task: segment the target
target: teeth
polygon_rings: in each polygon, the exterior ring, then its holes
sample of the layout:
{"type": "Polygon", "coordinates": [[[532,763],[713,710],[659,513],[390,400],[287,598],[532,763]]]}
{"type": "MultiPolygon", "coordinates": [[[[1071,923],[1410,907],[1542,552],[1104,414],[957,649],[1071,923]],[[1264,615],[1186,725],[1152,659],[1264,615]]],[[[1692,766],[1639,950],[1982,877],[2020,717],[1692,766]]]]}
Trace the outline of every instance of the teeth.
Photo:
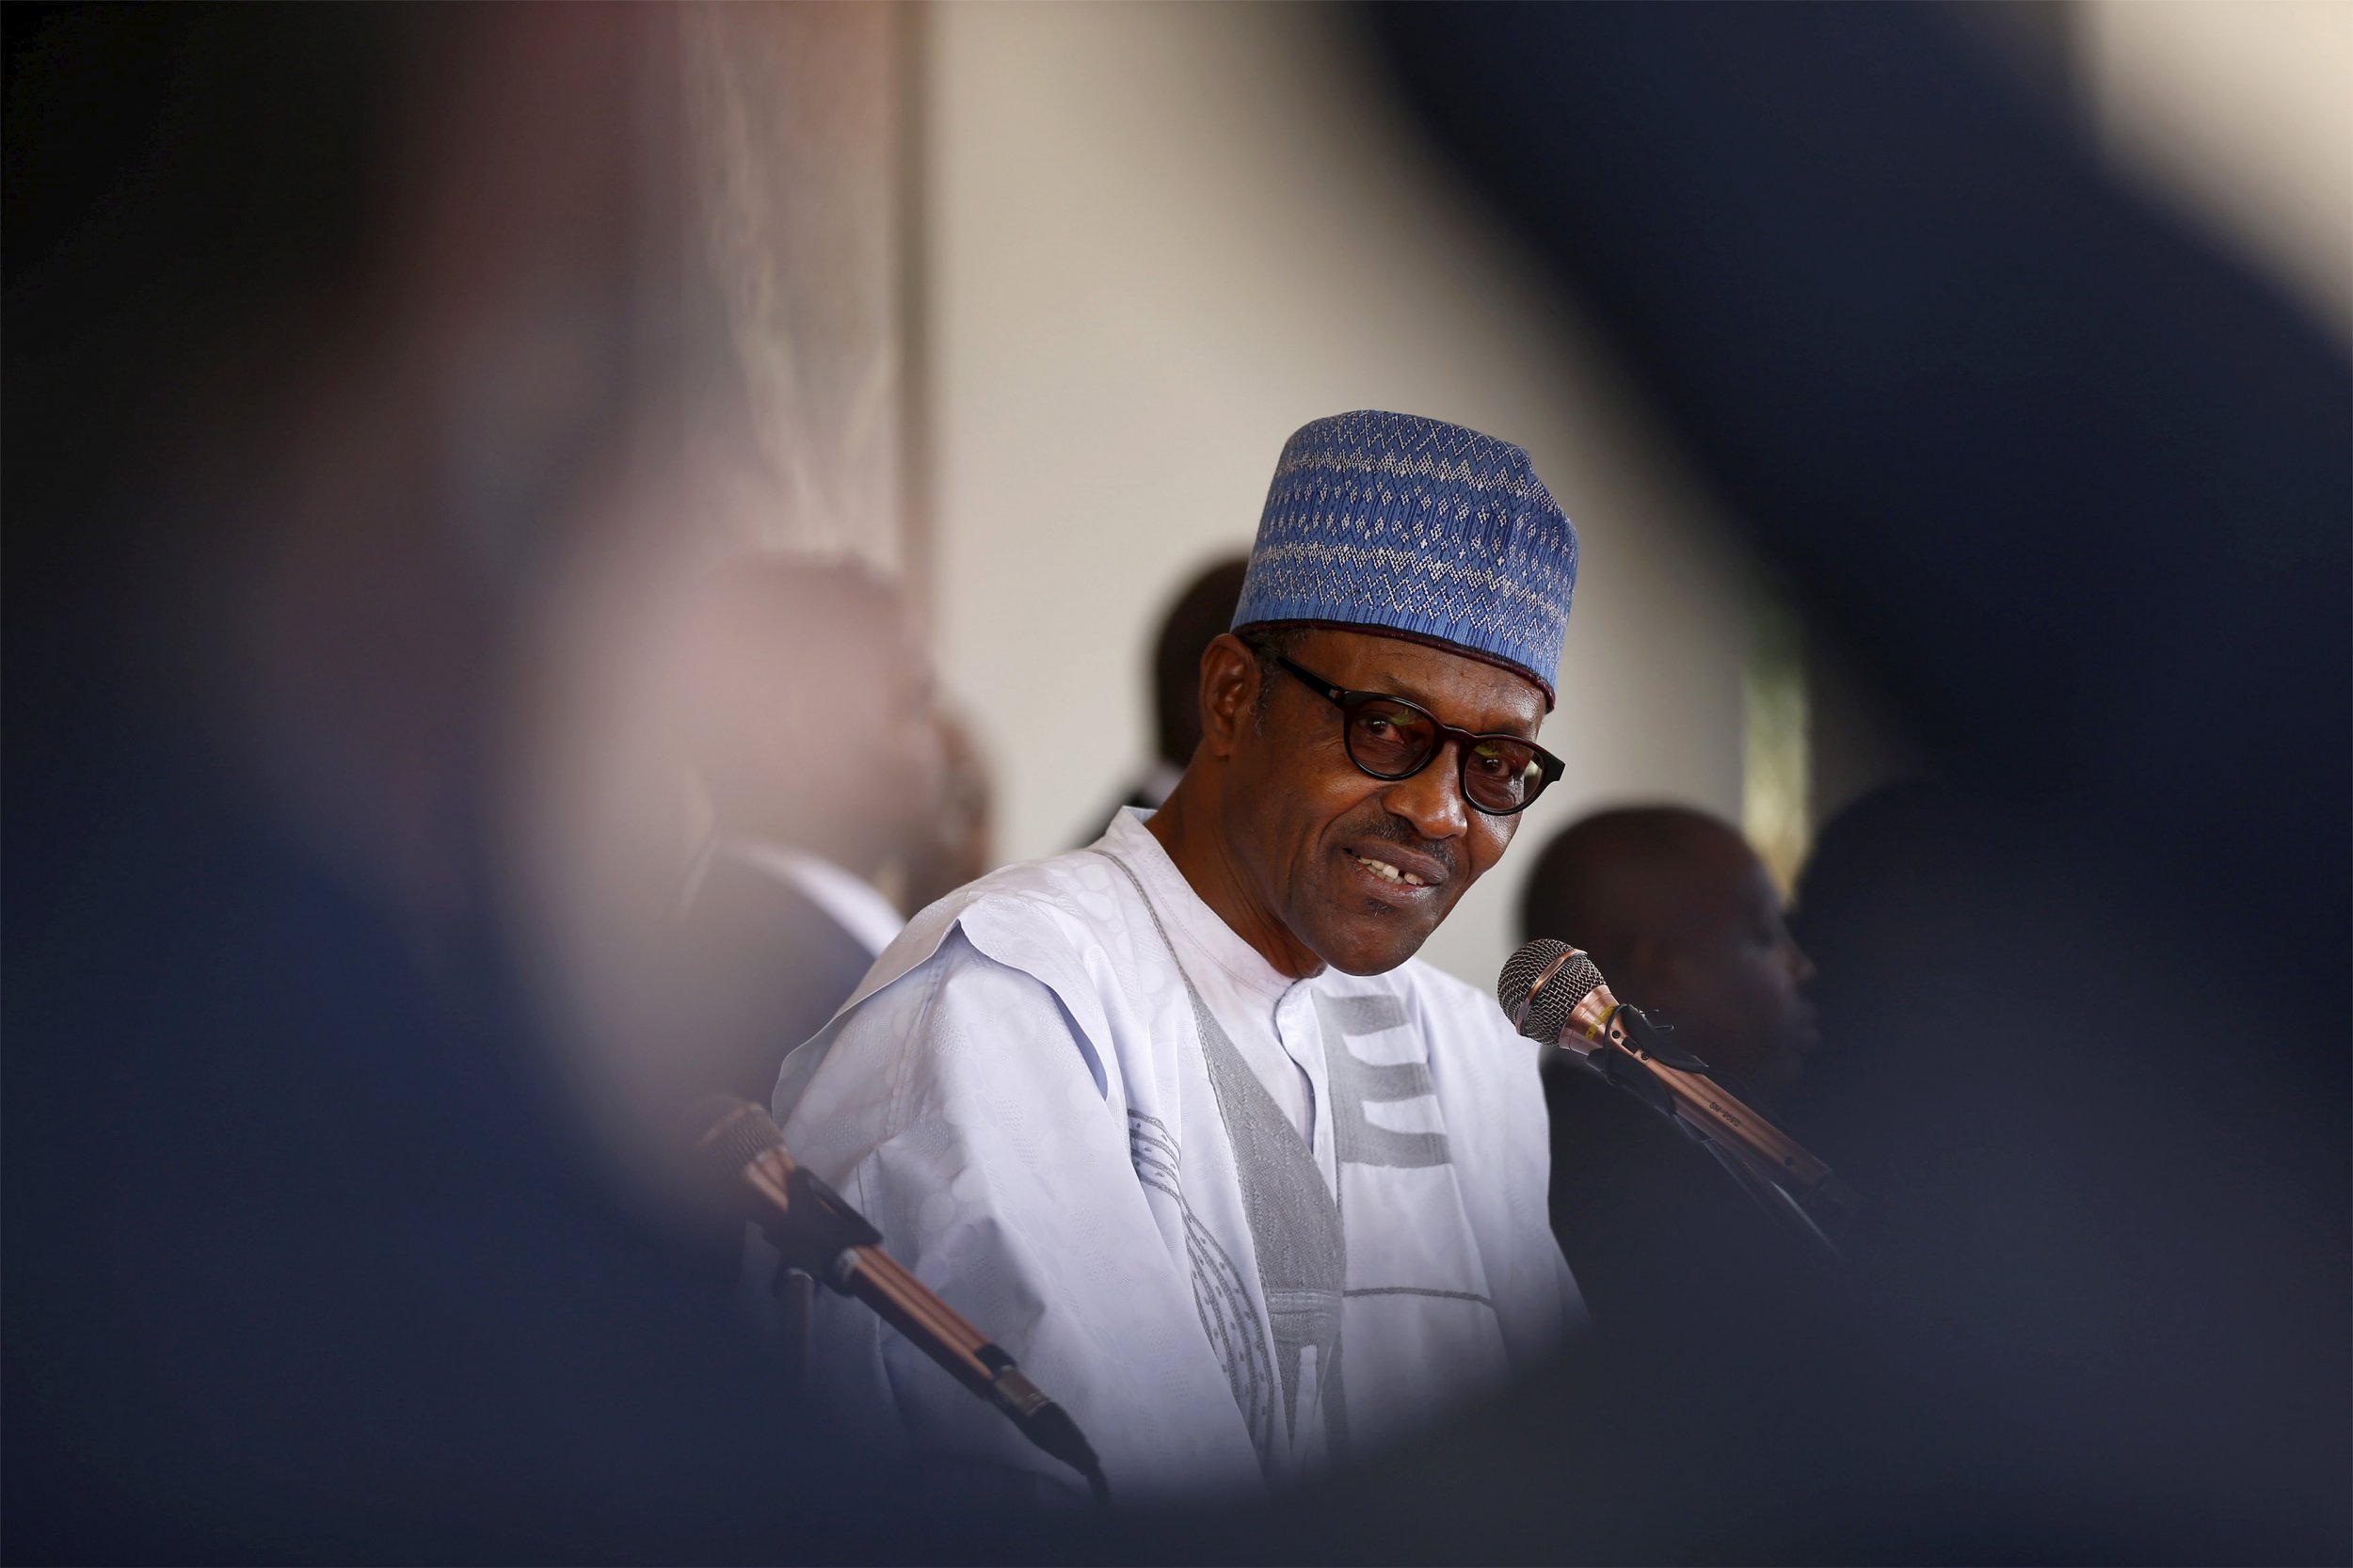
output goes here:
{"type": "Polygon", "coordinates": [[[1417,887],[1428,886],[1423,880],[1413,873],[1404,872],[1387,863],[1361,856],[1356,856],[1361,864],[1388,880],[1417,887]]]}

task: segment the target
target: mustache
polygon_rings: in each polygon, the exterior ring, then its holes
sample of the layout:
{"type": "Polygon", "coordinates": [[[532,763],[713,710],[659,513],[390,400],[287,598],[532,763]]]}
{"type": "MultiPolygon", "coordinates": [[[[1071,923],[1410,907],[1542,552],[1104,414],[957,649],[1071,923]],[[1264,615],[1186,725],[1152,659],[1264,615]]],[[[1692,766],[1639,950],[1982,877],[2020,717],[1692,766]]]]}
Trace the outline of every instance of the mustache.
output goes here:
{"type": "Polygon", "coordinates": [[[1414,850],[1440,863],[1447,877],[1451,881],[1460,872],[1460,856],[1456,846],[1451,840],[1433,840],[1419,834],[1408,821],[1384,810],[1353,834],[1359,840],[1378,840],[1414,850]]]}

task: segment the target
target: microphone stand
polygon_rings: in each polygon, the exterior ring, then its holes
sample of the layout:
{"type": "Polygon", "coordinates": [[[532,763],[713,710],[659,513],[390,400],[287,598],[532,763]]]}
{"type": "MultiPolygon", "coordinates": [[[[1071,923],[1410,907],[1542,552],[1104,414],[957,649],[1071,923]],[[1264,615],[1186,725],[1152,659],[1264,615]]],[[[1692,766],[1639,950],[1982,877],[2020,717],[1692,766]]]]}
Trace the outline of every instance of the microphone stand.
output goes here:
{"type": "Polygon", "coordinates": [[[788,1393],[796,1407],[806,1408],[813,1386],[813,1342],[816,1276],[802,1267],[788,1262],[777,1269],[772,1291],[779,1311],[783,1361],[788,1393]]]}
{"type": "Polygon", "coordinates": [[[1679,1126],[1691,1135],[1730,1176],[1769,1216],[1785,1224],[1819,1246],[1833,1260],[1844,1260],[1842,1251],[1798,1199],[1769,1175],[1757,1169],[1746,1153],[1717,1140],[1684,1117],[1676,1117],[1679,1126]]]}
{"type": "Polygon", "coordinates": [[[1824,1166],[1715,1083],[1706,1063],[1671,1043],[1672,1031],[1632,1005],[1619,1004],[1609,1013],[1605,1046],[1581,1059],[1587,1066],[1668,1119],[1701,1144],[1764,1212],[1818,1247],[1833,1260],[1843,1260],[1843,1253],[1787,1184],[1791,1176],[1812,1177],[1810,1191],[1849,1207],[1853,1198],[1824,1166]],[[1781,1157],[1779,1169],[1769,1161],[1756,1144],[1765,1144],[1781,1157]],[[1724,1135],[1725,1128],[1744,1129],[1747,1141],[1724,1135]]]}
{"type": "MultiPolygon", "coordinates": [[[[792,1289],[795,1274],[862,1302],[960,1383],[1003,1413],[1031,1442],[1080,1474],[1097,1504],[1108,1500],[1108,1483],[1093,1449],[1069,1414],[1032,1384],[1013,1359],[881,1248],[882,1234],[825,1183],[792,1160],[768,1113],[749,1102],[722,1098],[697,1108],[713,1119],[696,1143],[707,1160],[753,1200],[754,1220],[783,1257],[782,1286],[792,1289]]],[[[801,1387],[807,1388],[812,1311],[794,1313],[787,1301],[789,1352],[799,1360],[801,1387]]],[[[804,1302],[813,1308],[813,1285],[804,1302]]]]}
{"type": "Polygon", "coordinates": [[[1830,1167],[1713,1080],[1707,1064],[1670,1041],[1671,1031],[1615,997],[1589,954],[1566,942],[1543,937],[1524,944],[1506,965],[1498,982],[1497,1000],[1516,1033],[1558,1046],[1585,1069],[1625,1090],[1703,1144],[1741,1187],[1766,1208],[1836,1258],[1840,1254],[1801,1200],[1819,1196],[1851,1209],[1855,1198],[1833,1176],[1830,1167]]]}

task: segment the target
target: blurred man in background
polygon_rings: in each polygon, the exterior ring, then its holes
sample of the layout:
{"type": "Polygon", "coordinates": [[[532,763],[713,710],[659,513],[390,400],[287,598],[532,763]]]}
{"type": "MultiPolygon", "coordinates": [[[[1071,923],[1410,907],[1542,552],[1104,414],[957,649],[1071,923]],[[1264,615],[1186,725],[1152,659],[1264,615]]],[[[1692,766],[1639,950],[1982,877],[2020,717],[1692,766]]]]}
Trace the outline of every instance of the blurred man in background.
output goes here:
{"type": "Polygon", "coordinates": [[[944,701],[933,712],[943,756],[943,780],[936,809],[904,856],[903,906],[911,915],[988,872],[995,863],[995,790],[987,756],[969,718],[961,708],[944,701]]]}
{"type": "Polygon", "coordinates": [[[740,561],[714,577],[694,620],[698,649],[688,698],[692,763],[712,816],[709,833],[688,872],[675,933],[675,1090],[680,1097],[722,1091],[764,1103],[785,1054],[824,1024],[904,922],[878,883],[904,872],[914,852],[939,835],[947,737],[934,712],[930,668],[898,590],[862,566],[776,559],[740,561]]]}
{"type": "MultiPolygon", "coordinates": [[[[1810,989],[1819,1010],[1823,1045],[1804,1084],[1806,1131],[1821,1141],[1817,1149],[1855,1189],[1899,1202],[1907,1183],[1905,1145],[1918,1136],[1910,1120],[1874,1112],[1898,1101],[1893,1083],[1917,1074],[1951,1096],[1985,1071],[1979,1052],[1939,1050],[1927,1045],[1939,1016],[1965,1016],[1983,1006],[1983,977],[1947,958],[1962,939],[1969,901],[1950,890],[1966,876],[1974,838],[2008,837],[1972,815],[1963,797],[1929,780],[1907,780],[1866,792],[1821,824],[1799,877],[1790,927],[1823,971],[1810,989]]],[[[1989,1019],[1979,1027],[1990,1042],[1996,1030],[1989,1019]]]]}
{"type": "MultiPolygon", "coordinates": [[[[1522,937],[1557,937],[1587,950],[1620,999],[1673,1026],[1673,1044],[1708,1063],[1710,1076],[1760,1111],[1778,1112],[1818,1038],[1807,988],[1815,970],[1784,924],[1783,902],[1767,868],[1730,824],[1687,808],[1655,807],[1603,811],[1568,827],[1546,847],[1523,888],[1522,937]]],[[[1555,1229],[1602,1333],[1661,1339],[1758,1325],[1760,1288],[1809,1264],[1796,1243],[1680,1126],[1561,1053],[1550,1062],[1545,1080],[1553,1134],[1552,1211],[1555,1229]]]]}
{"type": "MultiPolygon", "coordinates": [[[[1148,810],[1160,807],[1180,777],[1200,740],[1199,680],[1202,655],[1211,641],[1230,628],[1246,572],[1246,557],[1212,563],[1186,586],[1166,613],[1154,644],[1151,667],[1156,756],[1119,804],[1148,810]]],[[[1091,823],[1083,841],[1091,841],[1099,826],[1091,823]]]]}
{"type": "Polygon", "coordinates": [[[1657,806],[1609,810],[1587,817],[1559,834],[1544,851],[1523,889],[1523,936],[1555,936],[1587,949],[1617,994],[1674,1026],[1676,1046],[1705,1060],[1715,1077],[1758,1109],[1775,1109],[1802,1075],[1805,1056],[1818,1042],[1814,1007],[1806,992],[1816,971],[1785,925],[1783,899],[1768,869],[1734,826],[1695,809],[1657,806]]]}

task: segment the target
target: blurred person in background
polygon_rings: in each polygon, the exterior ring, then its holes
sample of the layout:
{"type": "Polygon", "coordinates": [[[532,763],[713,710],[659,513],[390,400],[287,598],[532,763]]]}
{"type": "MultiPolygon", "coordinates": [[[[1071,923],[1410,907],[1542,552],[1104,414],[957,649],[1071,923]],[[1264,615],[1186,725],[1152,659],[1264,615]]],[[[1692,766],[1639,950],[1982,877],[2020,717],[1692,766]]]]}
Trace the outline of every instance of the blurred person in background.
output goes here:
{"type": "Polygon", "coordinates": [[[1783,1108],[1819,1036],[1809,991],[1816,970],[1788,930],[1783,900],[1769,872],[1736,827],[1705,813],[1673,806],[1610,809],[1582,819],[1555,837],[1533,866],[1522,893],[1522,937],[1555,936],[1589,951],[1616,993],[1674,1027],[1674,1045],[1705,1060],[1712,1076],[1762,1111],[1783,1108]]]}
{"type": "MultiPolygon", "coordinates": [[[[1785,926],[1782,899],[1768,869],[1732,825],[1688,808],[1648,807],[1602,811],[1567,827],[1544,849],[1522,889],[1522,938],[1555,937],[1587,950],[1617,997],[1673,1027],[1673,1045],[1705,1061],[1711,1078],[1778,1122],[1818,1037],[1808,990],[1815,969],[1785,926]]],[[[1552,1224],[1602,1336],[1676,1340],[1774,1328],[1764,1291],[1809,1275],[1817,1260],[1677,1123],[1584,1068],[1568,1053],[1553,1054],[1544,1079],[1552,1131],[1552,1224]]]]}
{"type": "MultiPolygon", "coordinates": [[[[1120,805],[1148,810],[1161,806],[1191,760],[1200,740],[1199,680],[1202,655],[1211,641],[1230,629],[1244,580],[1247,558],[1235,558],[1213,563],[1189,583],[1164,615],[1153,648],[1151,672],[1156,758],[1132,786],[1120,805]]],[[[1085,841],[1090,841],[1097,829],[1090,826],[1085,841]]]]}
{"type": "Polygon", "coordinates": [[[675,952],[667,1094],[678,1103],[720,1091],[764,1104],[785,1054],[824,1025],[905,922],[880,886],[942,833],[947,736],[934,710],[932,673],[899,592],[863,566],[774,557],[744,559],[717,569],[691,616],[696,651],[686,703],[693,770],[712,814],[710,829],[687,872],[671,942],[675,952]]]}
{"type": "MultiPolygon", "coordinates": [[[[1366,411],[1312,423],[1284,447],[1234,618],[1199,664],[1202,740],[1176,790],[1150,821],[1126,810],[1090,849],[999,872],[928,910],[890,948],[842,1016],[787,1062],[775,1107],[799,1160],[858,1200],[902,1258],[977,1319],[1066,1406],[1094,1443],[1116,1497],[1257,1493],[1399,1438],[1467,1396],[1542,1364],[1579,1312],[1574,1284],[1543,1221],[1545,1149],[1533,1046],[1514,1036],[1490,997],[1412,959],[1427,936],[1508,846],[1523,809],[1561,770],[1533,737],[1550,705],[1576,570],[1575,533],[1518,448],[1433,419],[1366,411]]],[[[1044,1491],[1076,1483],[903,1343],[829,1301],[819,1311],[819,1378],[845,1416],[930,1465],[1044,1491]]]]}
{"type": "Polygon", "coordinates": [[[1799,875],[1789,925],[1822,969],[1813,986],[1824,1046],[1809,1067],[1804,1098],[1807,1129],[1822,1141],[1818,1150],[1859,1191],[1901,1196],[1909,1183],[1904,1131],[1872,1107],[1888,1103],[1907,1077],[1945,1078],[1950,1092],[1977,1068],[1974,1052],[1939,1062],[1890,1059],[1889,1052],[1917,1056],[1940,1016],[1964,1014],[1978,992],[1978,978],[1941,958],[1964,937],[1952,923],[1969,905],[1945,892],[1965,872],[1972,838],[2003,838],[1990,815],[1975,821],[1964,796],[1929,781],[1909,780],[1867,792],[1821,824],[1799,875]]]}
{"type": "Polygon", "coordinates": [[[944,760],[943,783],[936,810],[920,832],[904,857],[904,907],[912,914],[987,872],[995,865],[994,789],[988,760],[979,738],[961,708],[944,701],[934,712],[944,760]]]}

